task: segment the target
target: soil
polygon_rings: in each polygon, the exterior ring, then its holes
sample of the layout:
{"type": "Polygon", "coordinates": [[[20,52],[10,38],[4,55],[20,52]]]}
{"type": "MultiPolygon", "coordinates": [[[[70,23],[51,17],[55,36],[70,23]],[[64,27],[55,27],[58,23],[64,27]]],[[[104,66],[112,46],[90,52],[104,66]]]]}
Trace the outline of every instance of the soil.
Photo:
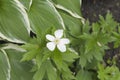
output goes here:
{"type": "MultiPolygon", "coordinates": [[[[115,20],[120,23],[120,0],[82,0],[82,6],[81,10],[82,8],[82,13],[84,18],[89,20],[91,22],[89,23],[96,22],[99,20],[99,15],[101,15],[105,17],[105,15],[106,15],[108,11],[112,13],[114,20],[115,20]]],[[[120,48],[115,49],[114,47],[113,49],[113,45],[111,42],[109,45],[110,49],[106,51],[106,53],[104,59],[107,64],[107,60],[112,60],[113,57],[116,59],[117,65],[120,69],[120,48]]],[[[108,65],[110,65],[109,63],[108,65]]]]}
{"type": "Polygon", "coordinates": [[[89,19],[90,22],[95,22],[99,20],[99,15],[105,16],[108,11],[110,11],[113,15],[114,19],[119,22],[120,22],[120,0],[81,0],[83,1],[82,4],[82,11],[84,18],[89,19]]]}

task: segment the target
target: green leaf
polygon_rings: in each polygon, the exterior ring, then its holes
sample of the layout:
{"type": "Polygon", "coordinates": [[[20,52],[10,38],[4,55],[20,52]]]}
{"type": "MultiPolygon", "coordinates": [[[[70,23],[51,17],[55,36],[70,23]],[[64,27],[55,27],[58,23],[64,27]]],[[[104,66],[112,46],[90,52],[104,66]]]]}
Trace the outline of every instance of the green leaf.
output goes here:
{"type": "Polygon", "coordinates": [[[82,1],[78,0],[73,0],[75,1],[70,0],[66,0],[66,2],[65,2],[61,0],[53,0],[53,2],[54,2],[56,7],[61,15],[65,24],[67,31],[72,35],[76,37],[79,36],[80,32],[81,34],[81,27],[79,27],[83,24],[81,22],[85,21],[84,20],[81,16],[81,14],[80,7],[81,7],[80,2],[82,1]]]}
{"type": "Polygon", "coordinates": [[[10,72],[11,68],[9,62],[7,55],[2,52],[4,51],[0,51],[0,79],[5,80],[11,79],[10,78],[10,72]]]}
{"type": "Polygon", "coordinates": [[[105,33],[105,32],[109,33],[113,32],[116,28],[116,27],[118,24],[117,23],[113,18],[112,14],[111,13],[107,13],[106,17],[105,18],[101,16],[100,15],[100,19],[99,23],[101,24],[102,32],[105,33]]]}
{"type": "Polygon", "coordinates": [[[30,26],[27,14],[25,10],[24,9],[23,5],[17,0],[11,0],[13,1],[7,0],[1,0],[0,3],[0,12],[1,10],[0,15],[0,37],[2,37],[2,38],[12,42],[21,43],[27,42],[30,38],[29,35],[30,30],[30,26]]]}
{"type": "Polygon", "coordinates": [[[81,27],[82,23],[81,23],[80,19],[75,18],[65,13],[66,12],[59,11],[59,12],[61,15],[66,26],[67,31],[72,35],[76,37],[80,35],[81,33],[81,27]]]}
{"type": "Polygon", "coordinates": [[[63,65],[63,60],[61,52],[60,53],[57,49],[56,52],[55,50],[52,56],[53,61],[54,61],[57,66],[59,70],[61,70],[63,65]]]}
{"type": "Polygon", "coordinates": [[[31,24],[32,29],[35,33],[38,29],[40,32],[40,33],[44,33],[44,30],[45,32],[47,28],[51,27],[60,28],[64,28],[64,24],[61,17],[57,11],[52,3],[48,0],[33,0],[32,6],[31,7],[28,13],[31,24]]]}
{"type": "Polygon", "coordinates": [[[47,67],[46,64],[47,66],[46,62],[44,62],[39,69],[39,71],[38,69],[33,78],[35,80],[43,80],[46,70],[47,67]]]}
{"type": "Polygon", "coordinates": [[[63,70],[62,73],[62,79],[65,80],[75,80],[75,77],[74,76],[70,70],[67,64],[65,63],[63,63],[62,70],[63,70]]]}
{"type": "Polygon", "coordinates": [[[24,54],[23,59],[22,57],[21,61],[28,61],[34,59],[32,58],[36,58],[35,57],[39,52],[39,50],[35,49],[36,50],[32,50],[24,54]]]}
{"type": "Polygon", "coordinates": [[[62,6],[63,8],[65,8],[65,9],[61,9],[61,8],[57,7],[58,8],[69,13],[69,11],[72,12],[75,15],[78,14],[78,15],[81,15],[80,7],[81,7],[81,3],[80,4],[81,0],[74,0],[74,1],[73,0],[66,0],[66,2],[63,1],[63,0],[53,0],[53,1],[56,5],[59,5],[62,6]],[[66,10],[65,10],[66,9],[66,10]]]}
{"type": "Polygon", "coordinates": [[[81,55],[80,58],[80,62],[79,63],[82,67],[82,68],[86,66],[87,62],[87,58],[83,55],[81,55]]]}
{"type": "Polygon", "coordinates": [[[36,42],[36,44],[26,43],[26,44],[21,46],[21,48],[22,48],[28,51],[35,49],[38,49],[39,48],[39,44],[38,46],[36,42]]]}
{"type": "Polygon", "coordinates": [[[98,67],[99,69],[98,74],[98,78],[101,80],[119,80],[120,78],[120,72],[118,68],[119,67],[117,67],[114,65],[106,67],[105,67],[101,64],[99,64],[98,67]]]}
{"type": "Polygon", "coordinates": [[[36,63],[39,68],[43,62],[42,59],[43,61],[43,53],[42,55],[43,50],[42,52],[41,50],[39,54],[37,54],[36,59],[36,63]]]}
{"type": "Polygon", "coordinates": [[[71,62],[75,61],[75,59],[79,57],[77,52],[74,51],[70,49],[69,49],[64,53],[62,55],[64,61],[71,62]]]}
{"type": "Polygon", "coordinates": [[[21,64],[20,60],[22,57],[23,53],[18,51],[9,49],[10,50],[5,50],[5,52],[3,53],[7,54],[8,59],[6,60],[9,60],[10,70],[11,70],[10,73],[10,80],[32,80],[33,75],[32,71],[31,73],[30,71],[32,67],[33,63],[29,62],[22,62],[21,64]]]}
{"type": "Polygon", "coordinates": [[[29,11],[32,4],[32,1],[34,0],[19,0],[24,6],[24,7],[29,11]]]}
{"type": "Polygon", "coordinates": [[[84,25],[83,24],[82,30],[82,34],[86,33],[90,34],[90,31],[91,27],[89,22],[88,19],[84,25]]]}
{"type": "Polygon", "coordinates": [[[120,34],[116,32],[113,32],[114,38],[115,38],[114,47],[115,48],[119,47],[120,43],[120,34]]]}
{"type": "Polygon", "coordinates": [[[49,60],[46,60],[40,67],[38,71],[36,72],[34,76],[34,80],[43,80],[45,77],[46,79],[45,74],[47,74],[49,80],[56,80],[57,76],[55,68],[53,66],[49,60]]]}
{"type": "Polygon", "coordinates": [[[50,59],[51,55],[51,52],[47,50],[45,49],[47,48],[44,49],[40,51],[39,52],[36,57],[36,63],[38,67],[40,67],[42,63],[49,59],[50,59]]]}
{"type": "MultiPolygon", "coordinates": [[[[26,51],[22,59],[20,60],[23,61],[28,61],[36,57],[37,55],[38,54],[39,54],[41,49],[40,48],[38,44],[36,43],[38,42],[33,43],[35,44],[31,43],[26,43],[26,44],[21,46],[22,48],[26,50],[26,51]]],[[[34,41],[34,39],[32,40],[34,41]]],[[[35,40],[36,41],[36,38],[35,40]]]]}
{"type": "Polygon", "coordinates": [[[81,70],[77,73],[76,79],[77,78],[76,80],[93,80],[92,77],[92,73],[87,71],[81,70]]]}
{"type": "Polygon", "coordinates": [[[47,71],[48,79],[51,80],[56,80],[57,79],[56,68],[55,69],[49,60],[47,64],[48,68],[47,66],[47,71]]]}

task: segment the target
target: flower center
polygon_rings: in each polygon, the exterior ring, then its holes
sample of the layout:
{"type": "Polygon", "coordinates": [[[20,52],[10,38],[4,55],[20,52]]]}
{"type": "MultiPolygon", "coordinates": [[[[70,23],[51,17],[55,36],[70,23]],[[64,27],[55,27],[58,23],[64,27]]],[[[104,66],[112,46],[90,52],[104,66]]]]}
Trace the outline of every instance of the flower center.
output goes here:
{"type": "Polygon", "coordinates": [[[59,44],[60,40],[60,39],[55,38],[57,39],[54,40],[55,44],[59,44]]]}

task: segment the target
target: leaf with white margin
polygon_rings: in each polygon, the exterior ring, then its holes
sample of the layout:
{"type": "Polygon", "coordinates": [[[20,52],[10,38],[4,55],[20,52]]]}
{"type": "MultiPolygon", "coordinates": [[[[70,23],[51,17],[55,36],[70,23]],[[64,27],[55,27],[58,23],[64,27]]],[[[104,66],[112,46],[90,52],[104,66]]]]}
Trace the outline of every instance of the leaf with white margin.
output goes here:
{"type": "Polygon", "coordinates": [[[37,30],[41,31],[41,33],[44,33],[48,27],[62,28],[66,28],[64,27],[64,23],[61,17],[57,11],[52,3],[48,0],[33,0],[32,6],[31,7],[28,13],[31,24],[31,26],[34,32],[37,32],[37,30]]]}
{"type": "Polygon", "coordinates": [[[29,38],[30,27],[29,20],[26,12],[22,4],[17,0],[0,0],[0,37],[9,41],[19,43],[24,43],[28,41],[30,37],[29,38]]]}
{"type": "Polygon", "coordinates": [[[25,9],[29,11],[32,4],[32,1],[34,0],[18,0],[24,5],[25,9]]]}
{"type": "Polygon", "coordinates": [[[18,50],[9,49],[5,49],[7,50],[3,50],[4,54],[8,55],[7,56],[7,62],[9,63],[10,69],[9,79],[4,79],[0,78],[0,79],[5,80],[32,80],[33,74],[35,73],[31,72],[30,71],[33,65],[33,63],[29,62],[20,62],[21,59],[23,55],[23,52],[17,51],[18,50]]]}
{"type": "Polygon", "coordinates": [[[0,79],[3,80],[10,80],[10,72],[11,68],[9,62],[7,55],[5,54],[3,50],[0,50],[0,79]]]}
{"type": "Polygon", "coordinates": [[[81,12],[80,7],[81,9],[81,2],[83,1],[79,0],[66,0],[64,3],[64,0],[54,0],[52,1],[56,4],[55,5],[56,8],[64,11],[71,15],[71,16],[76,18],[81,19],[81,20],[84,25],[84,21],[85,21],[83,17],[81,17],[81,12]]]}
{"type": "Polygon", "coordinates": [[[73,34],[71,35],[76,37],[80,35],[81,34],[81,30],[82,22],[79,20],[81,19],[75,18],[67,14],[62,11],[59,11],[59,12],[61,15],[64,21],[64,23],[66,26],[67,31],[71,34],[73,34]]]}

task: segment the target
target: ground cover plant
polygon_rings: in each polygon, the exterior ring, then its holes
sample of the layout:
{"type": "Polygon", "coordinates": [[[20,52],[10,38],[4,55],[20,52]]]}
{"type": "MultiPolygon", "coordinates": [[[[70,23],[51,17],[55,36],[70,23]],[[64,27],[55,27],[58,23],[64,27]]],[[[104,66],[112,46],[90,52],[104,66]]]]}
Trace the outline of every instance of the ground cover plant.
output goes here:
{"type": "MultiPolygon", "coordinates": [[[[109,44],[113,44],[113,48],[119,48],[120,44],[120,24],[113,17],[112,13],[108,10],[104,17],[99,14],[99,20],[95,22],[91,22],[90,20],[84,18],[81,11],[82,4],[82,0],[25,0],[0,0],[0,80],[120,80],[120,73],[119,68],[117,65],[117,60],[118,56],[114,56],[110,59],[105,60],[106,51],[111,50],[109,44]]],[[[98,0],[94,0],[95,2],[98,0]]]]}

